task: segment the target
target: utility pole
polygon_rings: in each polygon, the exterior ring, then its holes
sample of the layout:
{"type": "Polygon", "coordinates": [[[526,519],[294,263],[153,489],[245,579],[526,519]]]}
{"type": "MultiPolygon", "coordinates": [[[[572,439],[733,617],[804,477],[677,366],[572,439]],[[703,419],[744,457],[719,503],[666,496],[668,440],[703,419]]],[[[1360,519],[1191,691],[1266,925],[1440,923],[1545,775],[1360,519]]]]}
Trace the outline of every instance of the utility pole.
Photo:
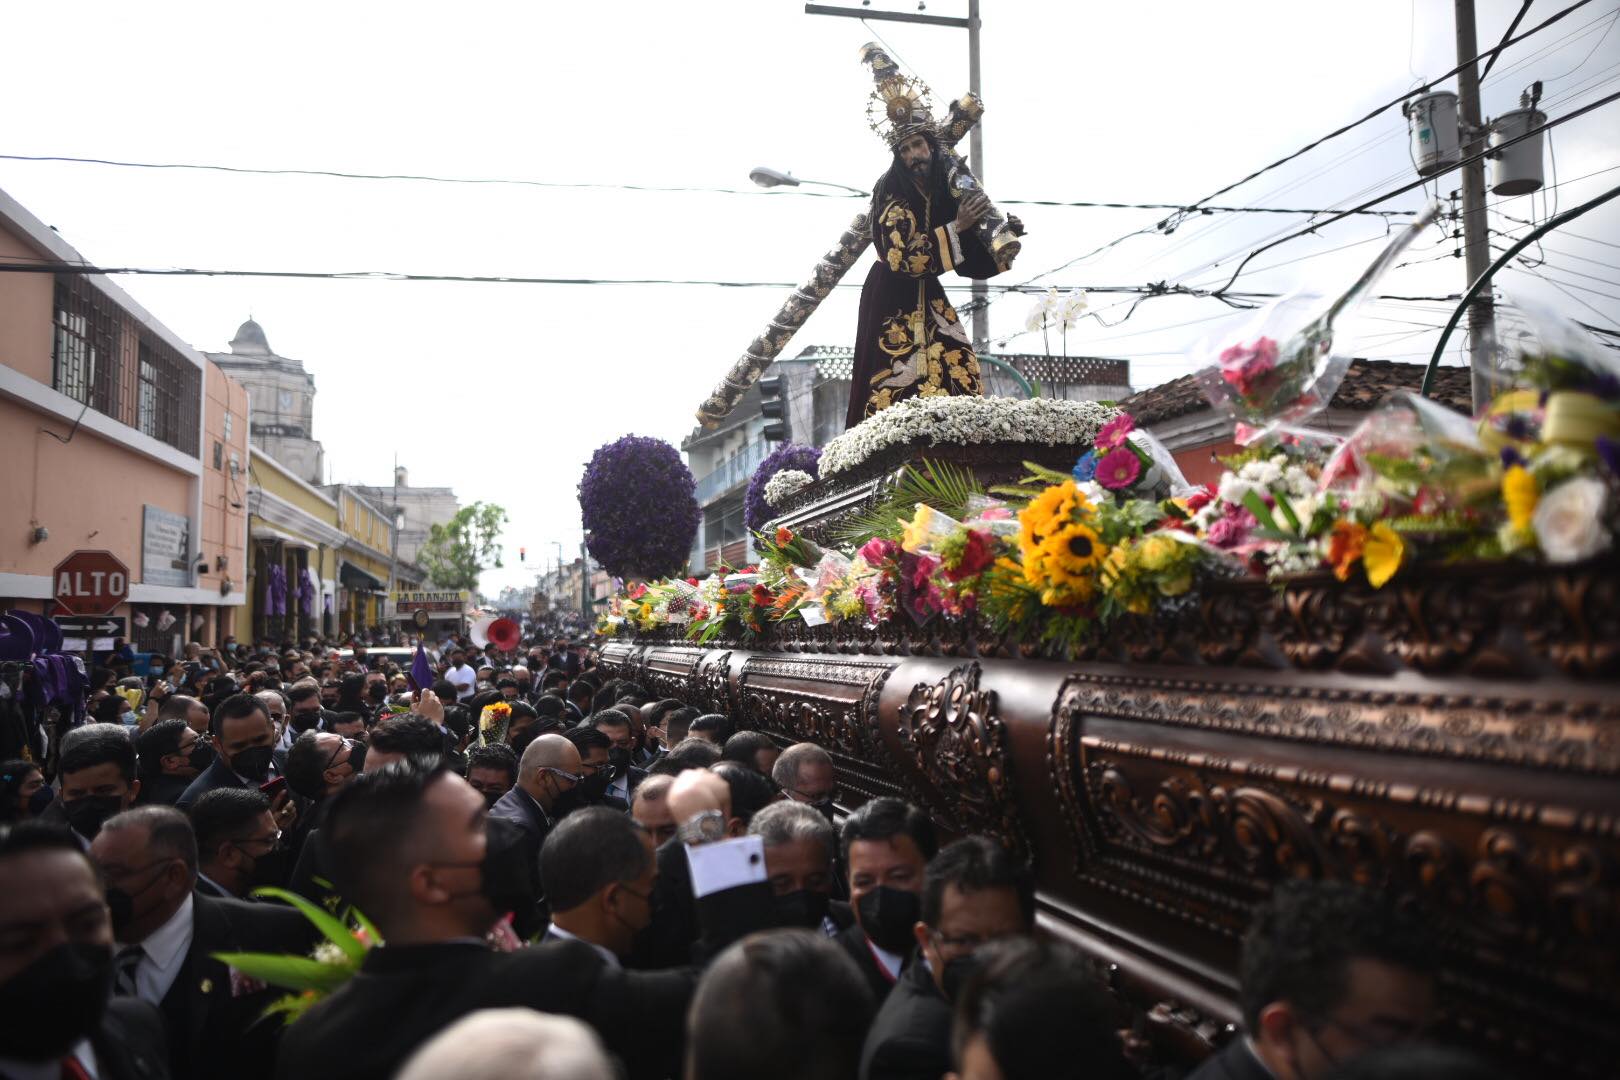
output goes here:
{"type": "Polygon", "coordinates": [[[588,551],[583,539],[580,546],[581,584],[581,609],[582,613],[588,628],[591,622],[590,571],[588,551]]]}
{"type": "MultiPolygon", "coordinates": [[[[1458,60],[1462,66],[1458,76],[1461,156],[1467,162],[1485,149],[1487,134],[1482,122],[1477,65],[1474,59],[1478,52],[1473,0],[1455,0],[1455,29],[1458,60]]],[[[1482,156],[1462,167],[1462,219],[1466,273],[1469,285],[1480,279],[1490,266],[1484,160],[1482,156]]],[[[1473,302],[1468,311],[1472,406],[1476,414],[1490,400],[1490,371],[1494,333],[1494,309],[1488,289],[1473,302]]]]}
{"type": "MultiPolygon", "coordinates": [[[[962,18],[915,13],[879,11],[864,7],[848,8],[819,3],[805,3],[806,14],[848,17],[864,20],[901,22],[966,29],[968,33],[969,88],[974,97],[980,97],[980,0],[968,0],[968,17],[962,18]]],[[[988,287],[984,280],[974,280],[972,284],[972,334],[974,350],[982,359],[989,346],[988,287]]],[[[982,120],[970,131],[969,167],[983,189],[984,181],[982,120]]]]}

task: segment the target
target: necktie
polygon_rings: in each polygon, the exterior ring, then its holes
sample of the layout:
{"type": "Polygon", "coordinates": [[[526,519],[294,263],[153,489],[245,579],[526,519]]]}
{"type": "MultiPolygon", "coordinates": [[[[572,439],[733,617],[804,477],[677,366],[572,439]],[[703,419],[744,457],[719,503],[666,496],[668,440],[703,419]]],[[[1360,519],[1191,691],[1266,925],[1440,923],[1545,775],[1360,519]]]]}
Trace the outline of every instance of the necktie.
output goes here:
{"type": "Polygon", "coordinates": [[[70,1055],[62,1060],[60,1080],[91,1080],[90,1074],[76,1056],[70,1055]]]}
{"type": "Polygon", "coordinates": [[[136,979],[137,970],[146,953],[140,945],[132,945],[120,950],[115,960],[115,991],[123,996],[138,996],[138,985],[136,979]]]}

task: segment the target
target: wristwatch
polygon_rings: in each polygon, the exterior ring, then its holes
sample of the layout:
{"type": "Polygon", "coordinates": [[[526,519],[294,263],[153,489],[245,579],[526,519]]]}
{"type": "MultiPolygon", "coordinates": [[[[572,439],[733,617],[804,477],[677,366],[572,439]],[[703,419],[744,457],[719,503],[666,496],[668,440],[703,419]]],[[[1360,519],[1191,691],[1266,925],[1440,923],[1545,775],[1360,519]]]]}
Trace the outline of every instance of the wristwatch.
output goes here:
{"type": "Polygon", "coordinates": [[[677,835],[683,843],[690,846],[714,842],[725,838],[725,816],[718,810],[706,810],[700,812],[681,824],[677,830],[677,835]]]}

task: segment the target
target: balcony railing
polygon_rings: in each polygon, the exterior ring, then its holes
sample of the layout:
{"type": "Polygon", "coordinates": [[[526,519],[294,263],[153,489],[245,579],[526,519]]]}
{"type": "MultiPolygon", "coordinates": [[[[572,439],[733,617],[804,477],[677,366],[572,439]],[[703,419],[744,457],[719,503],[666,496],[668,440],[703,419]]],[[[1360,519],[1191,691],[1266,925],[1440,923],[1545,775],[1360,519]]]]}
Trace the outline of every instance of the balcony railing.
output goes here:
{"type": "Polygon", "coordinates": [[[756,438],[726,459],[720,465],[697,481],[696,496],[700,505],[706,505],[737,487],[747,483],[754,471],[769,453],[769,444],[762,438],[756,438]]]}

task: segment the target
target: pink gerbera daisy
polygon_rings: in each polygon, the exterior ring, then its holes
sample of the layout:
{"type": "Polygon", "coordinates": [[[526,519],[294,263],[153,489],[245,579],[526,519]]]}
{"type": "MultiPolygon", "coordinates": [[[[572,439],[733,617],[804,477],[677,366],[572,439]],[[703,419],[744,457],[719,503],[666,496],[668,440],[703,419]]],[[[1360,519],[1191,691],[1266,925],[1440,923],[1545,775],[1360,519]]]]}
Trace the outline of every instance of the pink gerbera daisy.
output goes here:
{"type": "Polygon", "coordinates": [[[1095,477],[1096,482],[1108,490],[1119,490],[1129,487],[1138,479],[1141,473],[1141,462],[1134,452],[1127,448],[1121,447],[1110,451],[1098,462],[1095,477]]]}
{"type": "Polygon", "coordinates": [[[1134,428],[1134,418],[1128,413],[1121,413],[1101,428],[1092,445],[1099,453],[1123,446],[1129,434],[1134,428]]]}

